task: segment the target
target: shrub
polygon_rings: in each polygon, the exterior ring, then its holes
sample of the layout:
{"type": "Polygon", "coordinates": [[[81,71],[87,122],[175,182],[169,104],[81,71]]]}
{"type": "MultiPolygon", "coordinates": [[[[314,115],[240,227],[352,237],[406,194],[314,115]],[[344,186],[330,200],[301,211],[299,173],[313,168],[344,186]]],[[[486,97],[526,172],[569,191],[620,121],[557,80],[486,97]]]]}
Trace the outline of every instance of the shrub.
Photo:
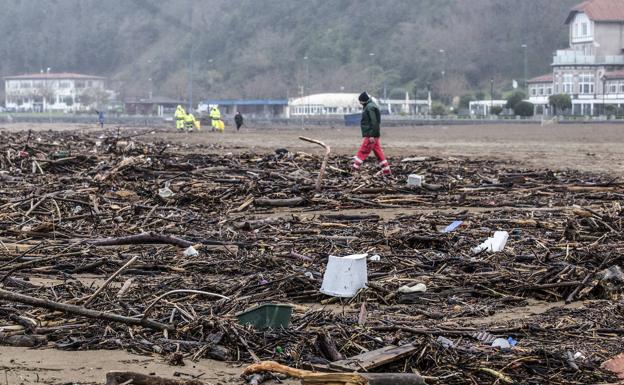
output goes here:
{"type": "Polygon", "coordinates": [[[499,115],[503,112],[503,108],[499,106],[495,106],[491,108],[490,111],[492,115],[499,115]]]}
{"type": "Polygon", "coordinates": [[[549,103],[553,108],[553,114],[556,115],[560,112],[563,112],[572,108],[572,101],[570,96],[565,94],[558,94],[556,95],[551,95],[549,98],[549,103]]]}
{"type": "Polygon", "coordinates": [[[507,108],[516,110],[515,109],[516,105],[526,99],[526,94],[522,91],[514,91],[507,99],[506,109],[507,108]]]}
{"type": "Polygon", "coordinates": [[[431,111],[431,115],[438,116],[443,116],[447,115],[447,111],[445,106],[439,103],[435,103],[432,107],[431,111]]]}
{"type": "Polygon", "coordinates": [[[519,101],[521,102],[517,103],[513,109],[515,115],[525,117],[529,117],[534,115],[534,104],[526,101],[519,101]]]}

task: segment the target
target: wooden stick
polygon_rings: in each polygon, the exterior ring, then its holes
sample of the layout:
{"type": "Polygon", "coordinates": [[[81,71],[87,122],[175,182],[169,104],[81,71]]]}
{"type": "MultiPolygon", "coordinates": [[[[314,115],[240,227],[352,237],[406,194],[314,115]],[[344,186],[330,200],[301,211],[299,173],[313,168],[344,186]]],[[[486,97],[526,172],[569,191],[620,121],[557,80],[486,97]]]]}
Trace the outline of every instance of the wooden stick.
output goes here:
{"type": "Polygon", "coordinates": [[[182,289],[178,290],[173,290],[165,293],[156,298],[150,305],[148,305],[144,311],[143,318],[144,320],[149,314],[149,313],[155,304],[159,302],[162,299],[172,294],[181,293],[199,294],[201,295],[217,297],[223,299],[229,300],[230,298],[219,294],[202,291],[196,290],[187,290],[182,289]]]}
{"type": "Polygon", "coordinates": [[[191,242],[180,238],[154,233],[144,233],[140,234],[116,238],[110,238],[86,241],[87,243],[93,246],[113,246],[124,245],[147,244],[168,244],[177,246],[187,248],[194,244],[191,242]]]}
{"type": "Polygon", "coordinates": [[[112,371],[106,374],[106,385],[120,385],[124,384],[143,385],[207,385],[203,382],[198,380],[174,379],[171,379],[143,374],[134,372],[116,371],[112,371]]]}
{"type": "Polygon", "coordinates": [[[276,199],[260,198],[255,200],[254,204],[258,206],[286,207],[293,207],[301,204],[306,200],[302,197],[294,197],[296,198],[284,199],[276,199]]]}
{"type": "Polygon", "coordinates": [[[322,188],[322,181],[324,177],[328,161],[329,156],[331,152],[331,148],[322,142],[317,140],[305,137],[299,137],[299,139],[305,141],[319,145],[325,149],[325,154],[323,158],[322,163],[319,174],[316,184],[316,192],[320,192],[322,188]]]}
{"type": "Polygon", "coordinates": [[[131,259],[119,269],[104,282],[101,287],[97,289],[95,293],[94,293],[85,301],[84,306],[87,307],[105,288],[121,273],[135,262],[140,257],[135,256],[131,259]]]}
{"type": "Polygon", "coordinates": [[[174,331],[174,327],[152,320],[143,318],[141,319],[122,316],[117,314],[87,309],[80,306],[65,304],[48,300],[32,297],[0,289],[0,299],[13,302],[21,303],[37,307],[60,311],[85,317],[123,323],[130,325],[136,325],[162,331],[163,330],[174,331]]]}

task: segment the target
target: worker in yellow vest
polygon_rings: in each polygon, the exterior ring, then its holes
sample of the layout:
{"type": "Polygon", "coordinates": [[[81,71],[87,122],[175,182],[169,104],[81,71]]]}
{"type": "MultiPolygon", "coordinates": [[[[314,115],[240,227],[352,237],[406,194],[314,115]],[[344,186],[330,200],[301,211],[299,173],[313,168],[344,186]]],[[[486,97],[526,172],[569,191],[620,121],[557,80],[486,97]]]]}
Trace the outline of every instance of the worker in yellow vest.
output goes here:
{"type": "Polygon", "coordinates": [[[183,131],[184,129],[185,122],[186,112],[182,106],[178,105],[176,109],[174,117],[175,117],[176,125],[176,129],[179,131],[183,131]]]}
{"type": "Polygon", "coordinates": [[[222,120],[221,119],[221,114],[219,109],[217,105],[213,105],[210,111],[210,115],[209,115],[211,120],[213,131],[216,130],[222,132],[224,132],[224,124],[222,120]]]}
{"type": "Polygon", "coordinates": [[[199,130],[198,126],[197,128],[196,120],[193,114],[189,113],[185,115],[184,124],[185,122],[185,127],[187,132],[193,132],[196,127],[199,132],[199,130]]]}

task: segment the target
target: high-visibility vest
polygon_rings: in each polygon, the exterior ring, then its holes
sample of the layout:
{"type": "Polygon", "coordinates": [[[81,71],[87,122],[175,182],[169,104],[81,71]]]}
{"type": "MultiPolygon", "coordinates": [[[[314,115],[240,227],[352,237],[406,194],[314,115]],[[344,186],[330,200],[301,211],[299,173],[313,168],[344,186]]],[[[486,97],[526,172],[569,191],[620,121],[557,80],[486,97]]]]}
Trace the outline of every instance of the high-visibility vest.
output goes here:
{"type": "Polygon", "coordinates": [[[210,118],[214,120],[222,119],[221,118],[221,114],[219,110],[220,109],[215,108],[211,110],[210,114],[210,118]]]}

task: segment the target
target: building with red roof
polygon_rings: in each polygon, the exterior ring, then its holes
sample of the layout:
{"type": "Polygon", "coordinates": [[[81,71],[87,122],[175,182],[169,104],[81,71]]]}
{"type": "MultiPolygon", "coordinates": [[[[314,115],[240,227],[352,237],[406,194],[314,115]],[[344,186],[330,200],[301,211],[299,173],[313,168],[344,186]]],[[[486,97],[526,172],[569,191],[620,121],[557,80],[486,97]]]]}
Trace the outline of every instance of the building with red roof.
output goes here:
{"type": "Polygon", "coordinates": [[[40,72],[42,73],[27,74],[4,77],[5,85],[5,105],[8,110],[23,111],[44,112],[48,111],[67,112],[72,112],[97,108],[99,104],[103,104],[109,96],[110,92],[105,89],[106,78],[97,76],[73,73],[58,73],[40,72]]]}
{"type": "Polygon", "coordinates": [[[569,48],[557,51],[553,57],[552,74],[529,80],[529,100],[548,114],[548,89],[552,89],[552,94],[566,94],[571,95],[574,115],[600,115],[613,113],[617,110],[624,112],[624,54],[624,0],[585,0],[571,9],[565,21],[569,29],[569,48]],[[548,87],[549,75],[553,79],[548,87]]]}

